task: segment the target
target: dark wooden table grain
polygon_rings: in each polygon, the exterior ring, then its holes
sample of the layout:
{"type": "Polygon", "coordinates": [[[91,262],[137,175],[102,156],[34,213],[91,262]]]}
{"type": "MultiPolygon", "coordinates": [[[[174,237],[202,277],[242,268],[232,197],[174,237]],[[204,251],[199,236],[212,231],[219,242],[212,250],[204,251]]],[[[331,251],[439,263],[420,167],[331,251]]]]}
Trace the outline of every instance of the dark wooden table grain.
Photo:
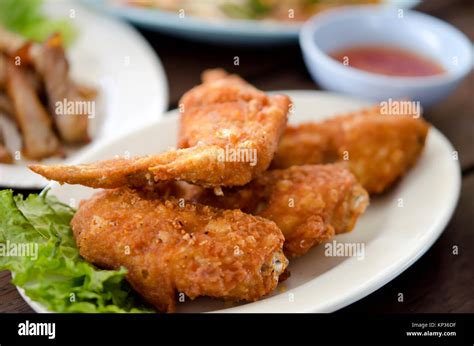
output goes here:
{"type": "MultiPolygon", "coordinates": [[[[463,175],[461,196],[455,212],[445,231],[431,249],[419,260],[407,270],[386,286],[342,310],[348,312],[474,312],[474,143],[474,74],[472,73],[448,99],[426,112],[425,116],[430,122],[447,136],[458,152],[463,175]],[[460,252],[455,256],[452,251],[454,245],[458,246],[460,252]],[[398,293],[404,293],[404,302],[398,302],[398,293]]],[[[170,94],[170,108],[176,107],[179,97],[186,91],[198,83],[201,71],[207,68],[221,67],[239,74],[263,90],[294,89],[318,89],[306,70],[298,45],[269,48],[241,47],[221,47],[186,41],[143,30],[143,34],[159,55],[164,65],[169,82],[170,94]],[[234,65],[235,56],[239,56],[239,66],[234,65]]],[[[474,2],[470,0],[460,1],[435,1],[423,2],[418,9],[452,23],[467,35],[470,39],[474,41],[474,2]]],[[[28,312],[32,311],[9,282],[11,277],[8,272],[0,272],[0,312],[28,312]]],[[[25,193],[38,191],[17,191],[25,193]]]]}

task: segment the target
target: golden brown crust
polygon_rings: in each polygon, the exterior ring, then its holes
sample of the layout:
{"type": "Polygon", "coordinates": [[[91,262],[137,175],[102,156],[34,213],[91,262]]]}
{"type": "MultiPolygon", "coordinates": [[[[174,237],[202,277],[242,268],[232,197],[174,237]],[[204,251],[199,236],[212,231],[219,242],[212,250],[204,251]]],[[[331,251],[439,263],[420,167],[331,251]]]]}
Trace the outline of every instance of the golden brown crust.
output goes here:
{"type": "Polygon", "coordinates": [[[277,226],[269,220],[248,215],[236,210],[220,210],[205,206],[190,204],[181,205],[175,197],[164,201],[155,193],[124,188],[104,191],[82,203],[71,223],[81,255],[90,262],[105,268],[117,268],[124,265],[128,270],[127,279],[143,297],[161,311],[175,311],[175,295],[179,292],[193,299],[199,296],[208,296],[230,300],[254,301],[271,292],[277,285],[279,275],[286,269],[287,261],[282,252],[283,236],[277,226]]]}
{"type": "Polygon", "coordinates": [[[220,197],[207,190],[195,195],[194,200],[202,203],[225,209],[239,209],[274,221],[282,231],[285,237],[284,253],[289,257],[301,256],[314,246],[333,237],[335,233],[347,232],[353,229],[358,218],[365,210],[368,204],[368,195],[350,172],[341,165],[308,165],[304,166],[294,166],[288,169],[267,171],[250,183],[243,187],[224,190],[224,196],[220,197]]]}
{"type": "Polygon", "coordinates": [[[101,161],[95,163],[75,165],[44,165],[38,164],[28,166],[31,170],[51,180],[55,180],[61,183],[76,184],[84,185],[94,188],[116,188],[124,186],[140,187],[154,184],[153,174],[149,171],[149,167],[166,161],[168,155],[147,156],[130,159],[120,158],[101,161]]]}
{"type": "Polygon", "coordinates": [[[180,128],[178,146],[182,148],[189,148],[189,155],[183,156],[167,165],[158,165],[150,169],[158,180],[169,180],[176,176],[183,180],[207,187],[230,186],[238,186],[246,184],[258,174],[266,170],[272,160],[287,121],[287,115],[290,99],[283,95],[268,96],[235,75],[227,75],[223,70],[211,71],[203,73],[204,83],[188,91],[182,98],[180,102],[183,112],[180,122],[180,128]]]}
{"type": "Polygon", "coordinates": [[[407,172],[410,167],[414,165],[421,153],[430,127],[423,119],[410,116],[380,115],[380,106],[337,117],[318,123],[308,123],[297,126],[289,126],[283,136],[271,167],[278,168],[283,168],[295,165],[329,163],[337,161],[347,161],[349,168],[369,193],[382,193],[407,172]]]}
{"type": "Polygon", "coordinates": [[[290,101],[288,97],[283,95],[268,96],[237,77],[233,75],[216,80],[214,76],[207,82],[194,88],[184,95],[181,102],[184,106],[179,137],[179,145],[181,149],[146,157],[104,161],[86,165],[68,166],[50,166],[34,165],[29,168],[51,180],[56,180],[62,183],[79,184],[97,188],[113,188],[123,186],[142,186],[151,184],[155,181],[172,180],[183,180],[207,187],[234,186],[243,185],[268,168],[276,150],[279,139],[285,128],[290,101]]]}

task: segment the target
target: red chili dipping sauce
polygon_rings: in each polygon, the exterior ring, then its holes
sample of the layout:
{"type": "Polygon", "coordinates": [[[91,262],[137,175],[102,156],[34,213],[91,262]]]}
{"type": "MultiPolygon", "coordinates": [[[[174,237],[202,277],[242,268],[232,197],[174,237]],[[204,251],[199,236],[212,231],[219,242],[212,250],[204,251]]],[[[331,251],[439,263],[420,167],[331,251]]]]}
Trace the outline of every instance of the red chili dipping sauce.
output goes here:
{"type": "Polygon", "coordinates": [[[394,76],[404,76],[408,77],[415,76],[431,76],[446,73],[445,69],[438,63],[428,58],[408,50],[394,47],[376,46],[361,46],[357,47],[339,50],[332,53],[331,57],[339,61],[345,65],[370,72],[380,74],[394,76]]]}

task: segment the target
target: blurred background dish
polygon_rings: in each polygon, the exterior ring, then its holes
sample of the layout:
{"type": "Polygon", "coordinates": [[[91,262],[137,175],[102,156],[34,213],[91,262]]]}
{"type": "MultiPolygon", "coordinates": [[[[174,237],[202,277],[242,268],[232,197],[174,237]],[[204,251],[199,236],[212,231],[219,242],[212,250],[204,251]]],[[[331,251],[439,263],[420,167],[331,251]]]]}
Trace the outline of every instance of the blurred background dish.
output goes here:
{"type": "Polygon", "coordinates": [[[375,101],[406,98],[421,102],[422,106],[427,107],[447,96],[467,75],[472,69],[472,43],[464,34],[452,26],[436,18],[415,11],[384,8],[372,6],[359,6],[329,11],[316,16],[305,24],[300,35],[300,43],[306,65],[314,80],[323,88],[375,101]]]}
{"type": "Polygon", "coordinates": [[[178,1],[147,0],[81,0],[86,4],[97,9],[125,19],[140,26],[153,30],[189,39],[220,44],[271,45],[296,42],[302,23],[316,13],[333,8],[346,5],[377,3],[383,7],[411,8],[419,4],[420,0],[321,0],[317,1],[303,0],[185,0],[178,1]]]}
{"type": "MultiPolygon", "coordinates": [[[[42,11],[48,17],[61,19],[62,23],[69,22],[74,29],[74,38],[66,48],[67,61],[69,62],[71,78],[75,82],[92,87],[96,90],[95,115],[89,119],[89,134],[92,141],[81,146],[64,146],[65,157],[52,157],[42,161],[46,163],[56,163],[73,159],[78,154],[100,145],[102,140],[119,136],[160,118],[168,105],[168,85],[160,60],[148,44],[133,27],[111,18],[103,18],[74,2],[49,0],[45,2],[42,11]]],[[[33,173],[26,166],[33,162],[18,154],[23,148],[22,139],[15,123],[0,111],[0,123],[6,147],[13,157],[12,164],[0,164],[0,186],[27,189],[42,188],[48,184],[46,180],[33,173]]],[[[25,1],[17,3],[25,4],[25,1]]]]}

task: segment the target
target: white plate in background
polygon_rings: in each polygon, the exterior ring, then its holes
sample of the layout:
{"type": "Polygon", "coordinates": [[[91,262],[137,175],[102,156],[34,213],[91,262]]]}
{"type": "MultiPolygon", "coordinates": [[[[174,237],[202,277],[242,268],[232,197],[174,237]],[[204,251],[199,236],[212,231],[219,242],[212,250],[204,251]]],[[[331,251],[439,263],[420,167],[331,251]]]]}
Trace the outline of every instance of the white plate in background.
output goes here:
{"type": "MultiPolygon", "coordinates": [[[[291,278],[279,285],[271,295],[256,302],[238,305],[230,308],[221,301],[204,298],[178,304],[178,311],[193,312],[217,311],[222,312],[331,312],[342,308],[366,296],[381,287],[404,271],[429,249],[443,231],[455,208],[459,196],[461,180],[459,163],[452,156],[453,148],[447,139],[436,128],[431,128],[427,140],[425,149],[416,166],[408,172],[401,182],[382,197],[374,197],[366,212],[359,220],[353,232],[336,236],[336,242],[363,243],[365,248],[364,260],[359,260],[355,257],[325,257],[322,244],[300,258],[290,261],[291,278]],[[403,207],[399,207],[399,198],[403,199],[403,207]]],[[[161,121],[122,137],[77,157],[77,162],[86,163],[126,154],[139,155],[158,153],[176,145],[178,124],[177,112],[173,111],[161,121]]],[[[295,104],[295,111],[290,117],[290,123],[319,120],[335,114],[359,109],[370,103],[330,93],[313,91],[286,91],[295,104]]],[[[50,193],[64,202],[78,204],[79,200],[90,197],[94,193],[93,189],[77,185],[61,185],[52,182],[50,193]]],[[[29,305],[37,312],[47,312],[43,307],[23,296],[29,305]]]]}
{"type": "MultiPolygon", "coordinates": [[[[52,17],[70,18],[78,33],[77,38],[67,50],[73,80],[98,88],[98,96],[96,103],[96,117],[90,121],[90,132],[93,138],[91,143],[69,151],[66,161],[73,160],[76,153],[88,150],[100,141],[122,135],[161,118],[168,105],[168,89],[167,80],[161,62],[147,42],[132,26],[112,18],[98,15],[79,4],[69,1],[58,1],[50,0],[45,3],[44,13],[52,17]],[[74,18],[69,17],[70,13],[74,13],[74,18]]],[[[30,161],[22,159],[11,165],[0,164],[0,188],[43,188],[49,182],[28,170],[26,166],[30,161]]],[[[3,129],[8,147],[13,154],[21,149],[21,138],[14,123],[0,115],[0,125],[3,129]]],[[[57,158],[44,159],[43,163],[57,163],[64,160],[57,158]]]]}
{"type": "MultiPolygon", "coordinates": [[[[271,20],[255,20],[224,18],[209,18],[190,15],[181,19],[176,12],[171,12],[158,9],[123,5],[124,0],[80,0],[91,7],[96,9],[127,20],[140,26],[153,30],[193,40],[219,44],[270,45],[297,42],[299,31],[303,22],[286,22],[271,20]]],[[[382,0],[380,5],[401,8],[412,8],[419,4],[421,0],[382,0]]]]}

